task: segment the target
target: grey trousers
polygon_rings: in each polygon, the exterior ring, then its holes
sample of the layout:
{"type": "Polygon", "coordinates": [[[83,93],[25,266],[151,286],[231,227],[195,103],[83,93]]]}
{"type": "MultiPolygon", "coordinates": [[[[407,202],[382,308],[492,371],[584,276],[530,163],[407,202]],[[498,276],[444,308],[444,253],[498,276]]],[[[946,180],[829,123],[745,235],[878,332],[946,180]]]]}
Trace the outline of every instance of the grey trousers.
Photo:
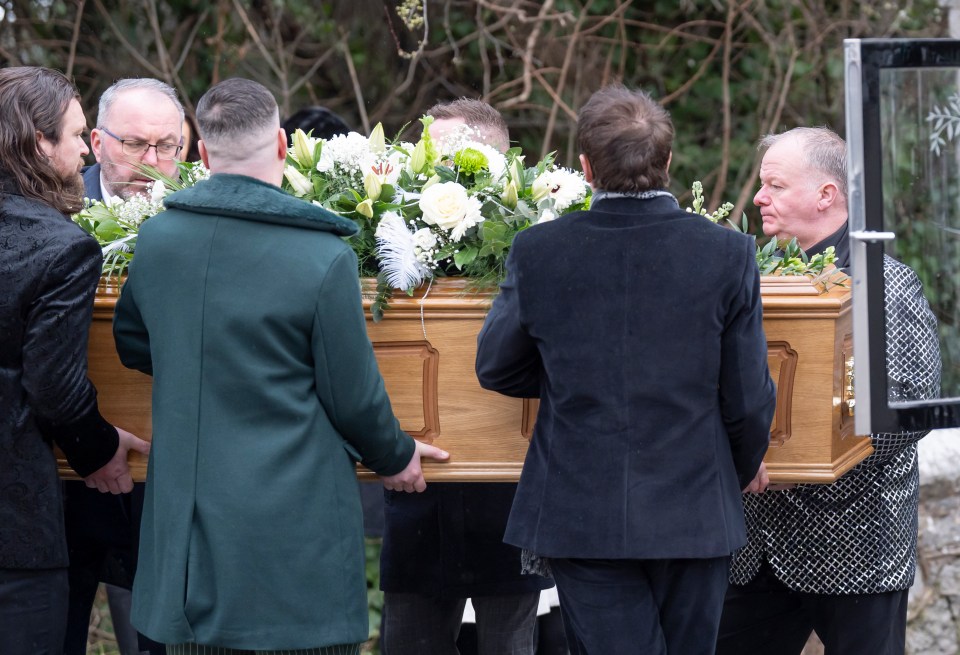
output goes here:
{"type": "MultiPolygon", "coordinates": [[[[381,655],[458,655],[457,642],[466,599],[442,599],[416,594],[385,592],[381,636],[381,655]]],[[[536,612],[539,598],[539,591],[525,593],[471,598],[476,616],[478,655],[532,655],[535,651],[536,612]]]]}

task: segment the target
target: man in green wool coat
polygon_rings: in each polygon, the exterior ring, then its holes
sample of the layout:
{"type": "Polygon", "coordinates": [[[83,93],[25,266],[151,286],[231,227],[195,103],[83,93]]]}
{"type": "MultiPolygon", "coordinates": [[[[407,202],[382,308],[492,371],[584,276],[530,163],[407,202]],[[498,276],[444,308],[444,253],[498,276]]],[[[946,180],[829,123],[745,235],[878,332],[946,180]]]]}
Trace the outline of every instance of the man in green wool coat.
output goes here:
{"type": "Polygon", "coordinates": [[[355,255],[341,237],[355,233],[354,223],[279,190],[288,146],[274,98],[261,84],[232,78],[211,88],[197,104],[201,155],[213,177],[166,199],[167,210],[146,222],[139,235],[136,256],[117,308],[113,331],[123,364],[153,375],[153,433],[132,614],[134,626],[150,638],[167,644],[170,655],[299,649],[296,653],[357,653],[368,632],[361,508],[354,466],[358,459],[381,476],[388,490],[423,491],[420,455],[444,460],[448,454],[405,435],[394,416],[365,329],[355,255]]]}

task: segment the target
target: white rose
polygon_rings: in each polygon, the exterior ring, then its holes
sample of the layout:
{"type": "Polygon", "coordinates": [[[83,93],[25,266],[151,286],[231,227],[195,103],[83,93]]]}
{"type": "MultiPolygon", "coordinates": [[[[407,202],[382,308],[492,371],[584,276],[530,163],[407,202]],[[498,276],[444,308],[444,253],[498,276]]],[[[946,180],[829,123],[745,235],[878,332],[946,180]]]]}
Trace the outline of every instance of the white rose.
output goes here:
{"type": "Polygon", "coordinates": [[[446,182],[433,185],[423,191],[418,205],[423,213],[423,220],[428,224],[437,226],[448,231],[458,226],[465,217],[470,206],[468,194],[465,188],[456,182],[446,182]]]}
{"type": "Polygon", "coordinates": [[[419,248],[424,251],[432,249],[437,245],[437,236],[428,228],[423,228],[416,231],[413,236],[415,245],[419,248]]]}

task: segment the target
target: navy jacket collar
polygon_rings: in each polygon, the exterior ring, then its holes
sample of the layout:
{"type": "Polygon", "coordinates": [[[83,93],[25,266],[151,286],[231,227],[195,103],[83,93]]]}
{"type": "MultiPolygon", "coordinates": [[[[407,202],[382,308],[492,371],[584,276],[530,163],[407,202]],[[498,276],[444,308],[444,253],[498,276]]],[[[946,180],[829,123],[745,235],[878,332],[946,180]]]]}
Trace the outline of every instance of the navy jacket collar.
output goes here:
{"type": "Polygon", "coordinates": [[[617,214],[656,214],[680,211],[676,199],[671,196],[659,196],[654,198],[644,199],[628,197],[606,198],[591,203],[590,211],[617,214]]]}

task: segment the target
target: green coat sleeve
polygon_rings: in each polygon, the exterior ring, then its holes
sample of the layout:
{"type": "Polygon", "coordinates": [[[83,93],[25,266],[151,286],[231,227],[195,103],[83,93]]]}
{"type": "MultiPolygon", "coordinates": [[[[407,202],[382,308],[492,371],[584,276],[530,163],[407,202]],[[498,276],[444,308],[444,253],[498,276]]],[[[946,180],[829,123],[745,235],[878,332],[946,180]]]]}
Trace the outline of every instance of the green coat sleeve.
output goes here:
{"type": "Polygon", "coordinates": [[[403,470],[413,455],[415,447],[413,439],[402,430],[393,412],[366,330],[357,271],[356,255],[350,250],[345,250],[333,263],[324,280],[315,310],[313,342],[312,346],[316,365],[316,384],[318,396],[335,428],[359,454],[364,465],[380,475],[392,475],[403,470]]]}
{"type": "Polygon", "coordinates": [[[124,366],[152,375],[152,363],[149,336],[135,299],[134,288],[133,266],[131,266],[131,274],[123,288],[115,310],[113,325],[114,338],[119,357],[124,366]]]}

